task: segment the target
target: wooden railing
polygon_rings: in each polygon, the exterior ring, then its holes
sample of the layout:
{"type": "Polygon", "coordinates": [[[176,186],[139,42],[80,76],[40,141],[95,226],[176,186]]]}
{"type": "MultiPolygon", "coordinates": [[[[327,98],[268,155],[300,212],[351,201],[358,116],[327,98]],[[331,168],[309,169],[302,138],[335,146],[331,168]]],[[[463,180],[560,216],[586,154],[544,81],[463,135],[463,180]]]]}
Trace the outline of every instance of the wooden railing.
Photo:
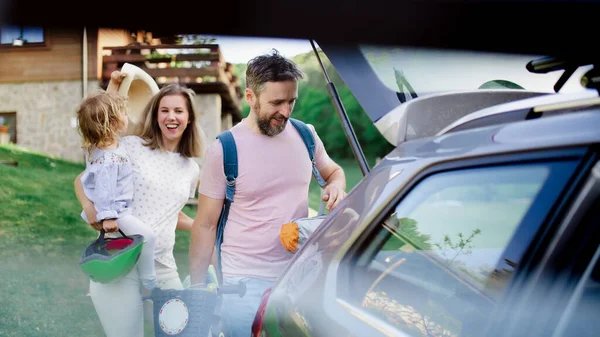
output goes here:
{"type": "Polygon", "coordinates": [[[104,47],[103,51],[110,51],[110,55],[103,56],[102,77],[103,87],[107,85],[112,72],[121,68],[124,63],[130,63],[141,68],[156,80],[159,85],[165,83],[158,79],[166,79],[166,83],[175,82],[183,83],[197,91],[205,93],[213,91],[220,93],[229,109],[233,109],[239,112],[240,106],[241,93],[237,77],[232,72],[233,66],[225,61],[220,51],[219,46],[215,44],[199,45],[184,45],[163,44],[159,45],[135,45],[108,47],[104,47]],[[202,62],[201,66],[195,66],[193,62],[202,62]],[[177,66],[173,68],[173,62],[178,62],[177,66]]]}

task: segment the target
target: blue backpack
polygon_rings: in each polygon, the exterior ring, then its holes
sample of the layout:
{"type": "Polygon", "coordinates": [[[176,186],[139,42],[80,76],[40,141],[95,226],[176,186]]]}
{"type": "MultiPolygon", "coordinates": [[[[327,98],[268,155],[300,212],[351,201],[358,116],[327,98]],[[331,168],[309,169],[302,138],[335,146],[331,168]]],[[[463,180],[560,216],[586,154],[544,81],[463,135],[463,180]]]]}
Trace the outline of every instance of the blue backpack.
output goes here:
{"type": "MultiPolygon", "coordinates": [[[[226,195],[220,217],[218,223],[216,236],[217,272],[220,284],[222,283],[221,262],[221,257],[220,250],[223,239],[224,229],[226,224],[231,203],[234,201],[235,185],[238,173],[237,150],[234,138],[230,130],[226,130],[216,137],[221,141],[223,152],[223,160],[224,172],[227,180],[226,191],[226,195]]],[[[291,118],[289,120],[299,133],[306,146],[312,165],[312,172],[314,177],[320,186],[324,187],[326,183],[317,169],[314,156],[315,148],[315,143],[314,138],[310,129],[303,121],[291,118]]],[[[322,213],[322,209],[318,212],[322,213]]],[[[321,207],[324,205],[321,202],[321,207]]]]}

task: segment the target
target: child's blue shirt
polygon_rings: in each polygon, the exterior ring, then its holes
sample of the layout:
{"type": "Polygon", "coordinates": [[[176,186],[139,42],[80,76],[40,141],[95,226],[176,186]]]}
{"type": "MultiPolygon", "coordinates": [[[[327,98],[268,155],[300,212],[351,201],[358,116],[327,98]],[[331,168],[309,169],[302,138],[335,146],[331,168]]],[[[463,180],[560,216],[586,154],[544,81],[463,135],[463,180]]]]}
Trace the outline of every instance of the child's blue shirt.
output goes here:
{"type": "MultiPolygon", "coordinates": [[[[86,196],[94,203],[97,213],[97,220],[100,221],[106,219],[116,219],[129,210],[134,191],[133,180],[133,167],[128,155],[124,148],[120,145],[115,149],[107,150],[95,149],[86,160],[86,168],[81,178],[83,189],[86,196]]],[[[87,221],[84,211],[81,216],[87,221]]]]}

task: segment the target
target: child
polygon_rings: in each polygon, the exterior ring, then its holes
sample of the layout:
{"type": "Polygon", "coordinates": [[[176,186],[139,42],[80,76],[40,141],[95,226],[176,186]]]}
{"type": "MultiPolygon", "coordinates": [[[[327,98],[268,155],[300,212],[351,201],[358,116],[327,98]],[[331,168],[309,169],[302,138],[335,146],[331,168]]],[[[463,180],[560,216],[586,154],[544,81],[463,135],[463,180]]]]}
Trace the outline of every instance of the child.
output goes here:
{"type": "MultiPolygon", "coordinates": [[[[97,212],[97,220],[106,232],[113,232],[121,228],[125,234],[140,234],[144,236],[144,242],[138,265],[138,269],[143,286],[150,289],[157,288],[157,283],[154,262],[154,233],[147,225],[132,215],[129,208],[133,197],[133,169],[132,164],[124,148],[120,146],[118,134],[127,130],[128,120],[126,109],[126,99],[117,94],[102,91],[91,95],[82,102],[77,112],[80,133],[83,139],[83,148],[87,149],[86,162],[86,168],[81,178],[84,191],[87,197],[93,202],[97,212]]],[[[85,212],[80,215],[88,222],[85,212]]]]}

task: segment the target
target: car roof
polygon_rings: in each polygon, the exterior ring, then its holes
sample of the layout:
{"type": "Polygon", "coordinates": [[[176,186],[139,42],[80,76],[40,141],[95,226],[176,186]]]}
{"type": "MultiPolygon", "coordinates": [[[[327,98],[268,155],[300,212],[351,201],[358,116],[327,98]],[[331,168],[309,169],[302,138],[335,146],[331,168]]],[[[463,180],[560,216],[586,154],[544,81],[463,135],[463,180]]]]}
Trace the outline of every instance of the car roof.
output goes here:
{"type": "Polygon", "coordinates": [[[442,158],[446,160],[460,159],[466,156],[501,153],[528,150],[540,150],[558,147],[566,147],[586,145],[600,142],[600,133],[597,128],[600,123],[600,107],[587,110],[542,118],[509,123],[444,134],[438,136],[414,140],[399,145],[393,153],[401,152],[406,156],[420,158],[442,158]]]}
{"type": "MultiPolygon", "coordinates": [[[[488,157],[498,155],[522,153],[526,151],[539,151],[563,148],[573,148],[600,143],[600,133],[597,128],[600,123],[600,107],[576,112],[550,116],[550,117],[493,125],[408,141],[401,144],[388,154],[372,171],[390,170],[390,177],[396,177],[401,171],[403,179],[376,180],[375,184],[383,184],[380,194],[367,209],[371,212],[379,209],[386,203],[415,176],[429,167],[440,164],[455,161],[488,157]]],[[[369,185],[376,179],[376,174],[366,176],[362,184],[369,185]]],[[[362,216],[370,217],[369,213],[362,216]]]]}

